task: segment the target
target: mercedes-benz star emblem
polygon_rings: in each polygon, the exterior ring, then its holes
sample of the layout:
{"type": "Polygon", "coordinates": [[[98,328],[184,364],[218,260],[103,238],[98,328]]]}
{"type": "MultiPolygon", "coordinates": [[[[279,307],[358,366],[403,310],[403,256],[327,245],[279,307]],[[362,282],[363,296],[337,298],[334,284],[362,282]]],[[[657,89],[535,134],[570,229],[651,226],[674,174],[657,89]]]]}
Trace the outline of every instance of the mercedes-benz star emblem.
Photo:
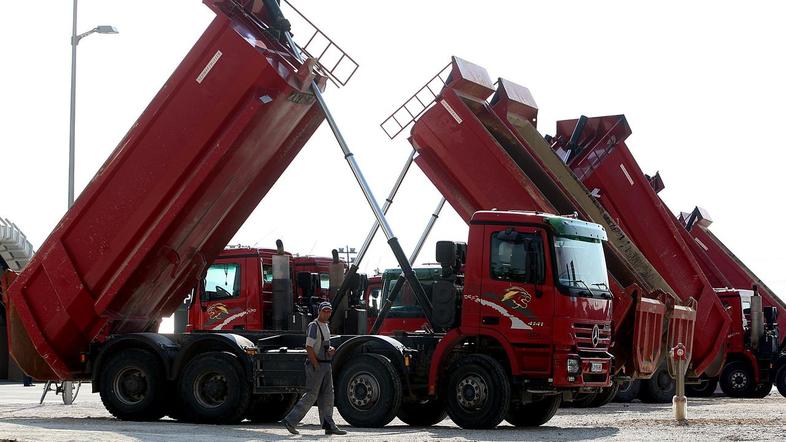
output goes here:
{"type": "Polygon", "coordinates": [[[593,347],[597,347],[600,337],[600,331],[598,326],[596,323],[593,328],[591,336],[591,340],[593,347]]]}

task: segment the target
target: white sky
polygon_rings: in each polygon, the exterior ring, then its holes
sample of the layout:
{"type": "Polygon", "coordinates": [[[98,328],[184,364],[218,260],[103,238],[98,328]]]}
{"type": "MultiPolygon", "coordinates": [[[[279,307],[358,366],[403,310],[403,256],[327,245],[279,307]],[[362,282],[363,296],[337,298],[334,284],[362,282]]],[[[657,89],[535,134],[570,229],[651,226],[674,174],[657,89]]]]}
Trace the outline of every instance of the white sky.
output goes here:
{"type": "MultiPolygon", "coordinates": [[[[660,171],[667,187],[661,195],[673,211],[689,211],[697,204],[705,207],[716,220],[711,229],[777,293],[786,294],[786,241],[777,227],[784,218],[782,167],[784,140],[778,129],[786,119],[783,52],[786,30],[782,23],[785,7],[779,2],[710,2],[446,1],[397,1],[299,0],[294,4],[359,62],[360,69],[347,88],[327,90],[326,99],[381,204],[411,148],[403,135],[391,143],[377,125],[456,54],[487,68],[492,78],[502,76],[529,87],[540,108],[540,132],[552,134],[555,120],[625,113],[634,132],[627,142],[645,172],[660,171]],[[775,128],[775,133],[761,135],[763,128],[775,128]]],[[[3,58],[0,62],[0,215],[14,220],[38,248],[66,210],[70,70],[71,0],[40,0],[33,2],[4,2],[0,25],[3,58]]],[[[79,44],[77,87],[76,190],[81,191],[212,19],[213,13],[198,0],[82,0],[79,5],[79,33],[101,24],[117,26],[120,35],[91,35],[79,44]]],[[[270,247],[278,237],[294,253],[328,255],[331,248],[348,245],[359,249],[373,218],[328,128],[324,123],[232,242],[270,247]]],[[[415,165],[390,212],[390,224],[409,254],[440,196],[415,165]]],[[[447,205],[418,262],[432,261],[435,239],[466,240],[466,226],[447,205]]],[[[366,271],[395,265],[384,241],[377,239],[363,263],[366,271]]]]}

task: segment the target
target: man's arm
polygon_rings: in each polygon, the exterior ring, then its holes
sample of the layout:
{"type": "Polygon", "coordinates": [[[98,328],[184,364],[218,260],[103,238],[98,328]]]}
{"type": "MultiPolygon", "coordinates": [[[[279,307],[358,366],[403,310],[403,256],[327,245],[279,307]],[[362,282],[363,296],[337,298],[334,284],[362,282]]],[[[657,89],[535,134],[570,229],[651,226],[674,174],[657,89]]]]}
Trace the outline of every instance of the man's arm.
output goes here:
{"type": "Polygon", "coordinates": [[[306,349],[308,357],[313,367],[316,369],[320,366],[319,365],[316,353],[312,347],[306,345],[306,349]]]}
{"type": "Polygon", "coordinates": [[[313,367],[316,369],[320,366],[318,360],[315,349],[314,348],[316,341],[318,331],[317,329],[317,325],[312,322],[309,325],[306,336],[306,349],[308,357],[313,367]]]}

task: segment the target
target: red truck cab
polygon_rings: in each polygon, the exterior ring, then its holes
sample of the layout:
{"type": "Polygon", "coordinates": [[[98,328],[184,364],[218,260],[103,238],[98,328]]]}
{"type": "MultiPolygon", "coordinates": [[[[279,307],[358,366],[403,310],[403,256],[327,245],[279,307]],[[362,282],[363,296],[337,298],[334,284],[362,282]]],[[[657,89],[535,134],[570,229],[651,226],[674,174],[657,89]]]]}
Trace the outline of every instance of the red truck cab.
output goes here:
{"type": "MultiPolygon", "coordinates": [[[[609,387],[612,357],[609,353],[612,310],[612,296],[609,289],[602,242],[607,239],[605,230],[597,224],[538,212],[480,211],[471,218],[468,246],[458,246],[458,261],[463,261],[464,274],[450,275],[443,270],[443,280],[451,280],[461,293],[460,313],[453,318],[449,305],[450,297],[443,282],[436,282],[432,288],[436,326],[446,326],[450,330],[440,343],[430,361],[442,361],[442,351],[469,340],[487,351],[497,348],[506,355],[513,381],[524,383],[524,394],[536,385],[553,389],[573,389],[576,394],[584,388],[609,387]]],[[[437,259],[445,268],[447,252],[441,251],[438,244],[437,259]]],[[[434,363],[431,370],[435,376],[441,364],[434,363]]]]}
{"type": "MultiPolygon", "coordinates": [[[[276,249],[263,249],[248,247],[230,247],[225,249],[207,269],[188,304],[188,320],[187,331],[204,330],[272,330],[273,293],[272,284],[273,279],[272,256],[276,253],[276,249]]],[[[307,273],[314,286],[316,296],[324,300],[329,300],[329,268],[332,258],[308,256],[293,256],[289,253],[285,252],[290,258],[290,264],[293,298],[294,304],[301,305],[307,304],[309,300],[305,300],[298,275],[307,273]]]]}
{"type": "Polygon", "coordinates": [[[272,255],[276,253],[275,249],[238,248],[226,248],[209,267],[196,289],[196,295],[192,297],[188,310],[188,320],[187,331],[202,330],[263,330],[272,310],[272,255]]]}
{"type": "MultiPolygon", "coordinates": [[[[727,340],[727,349],[729,356],[719,379],[723,392],[732,397],[763,397],[769,394],[776,379],[776,374],[783,365],[785,359],[781,351],[776,308],[770,306],[762,307],[761,296],[751,290],[729,289],[718,289],[717,294],[731,318],[731,325],[727,340]]],[[[779,390],[784,389],[779,384],[779,390]]]]}

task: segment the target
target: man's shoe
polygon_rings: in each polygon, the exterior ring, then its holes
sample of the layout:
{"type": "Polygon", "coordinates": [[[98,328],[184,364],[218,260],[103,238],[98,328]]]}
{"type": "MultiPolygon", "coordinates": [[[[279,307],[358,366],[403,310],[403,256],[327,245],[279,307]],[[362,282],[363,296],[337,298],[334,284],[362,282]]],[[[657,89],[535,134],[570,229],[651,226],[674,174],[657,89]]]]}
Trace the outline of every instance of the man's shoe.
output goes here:
{"type": "Polygon", "coordinates": [[[331,428],[326,428],[325,430],[325,434],[328,435],[346,435],[347,431],[339,429],[338,427],[333,427],[331,428]]]}
{"type": "Polygon", "coordinates": [[[296,435],[300,434],[298,430],[291,424],[285,419],[280,421],[281,424],[285,426],[285,427],[292,435],[296,435]]]}

